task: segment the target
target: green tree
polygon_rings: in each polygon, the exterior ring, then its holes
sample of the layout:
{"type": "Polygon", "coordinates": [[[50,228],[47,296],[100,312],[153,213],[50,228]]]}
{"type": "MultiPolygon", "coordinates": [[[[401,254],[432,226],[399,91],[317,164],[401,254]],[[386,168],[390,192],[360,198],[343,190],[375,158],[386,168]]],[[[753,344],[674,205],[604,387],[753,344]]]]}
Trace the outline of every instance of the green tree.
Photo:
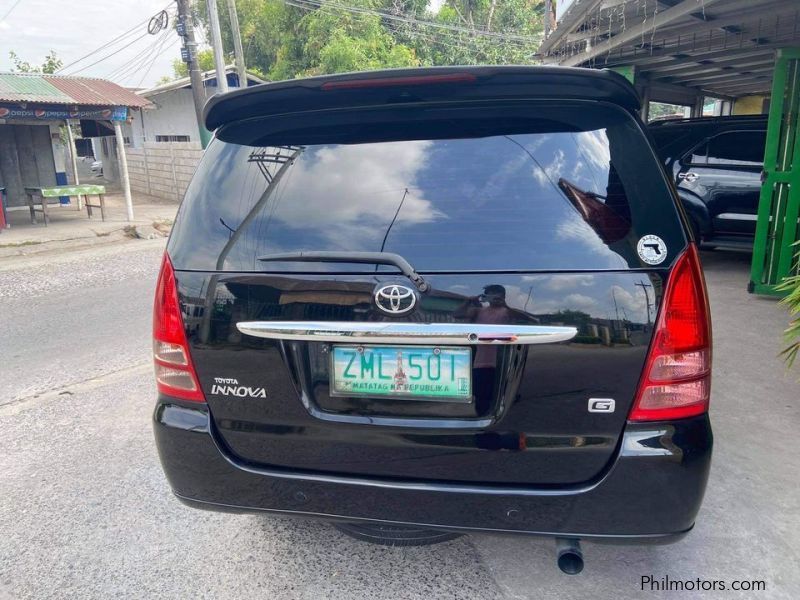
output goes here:
{"type": "MultiPolygon", "coordinates": [[[[430,13],[427,0],[325,0],[320,8],[308,10],[288,5],[279,0],[236,0],[247,66],[274,80],[310,75],[370,69],[426,65],[532,63],[542,32],[543,0],[448,0],[437,14],[430,13]]],[[[219,14],[227,64],[233,62],[228,12],[224,3],[219,3],[219,14]]],[[[204,2],[197,5],[201,27],[208,27],[204,2]]]]}
{"type": "Polygon", "coordinates": [[[8,53],[13,65],[11,72],[30,73],[38,73],[51,74],[60,69],[63,65],[63,61],[58,58],[55,50],[51,50],[46,56],[44,61],[41,66],[32,65],[28,62],[22,60],[13,50],[8,53]]]}
{"type": "MultiPolygon", "coordinates": [[[[214,64],[213,51],[210,49],[205,49],[197,52],[197,59],[200,69],[205,72],[214,69],[214,64]]],[[[172,63],[174,78],[188,77],[188,65],[181,59],[175,59],[172,63]]],[[[166,78],[166,82],[170,80],[170,78],[166,78]]]]}
{"type": "Polygon", "coordinates": [[[306,40],[299,62],[301,69],[296,75],[311,75],[396,67],[417,66],[419,62],[413,48],[397,41],[383,25],[380,16],[330,12],[320,10],[305,16],[302,25],[306,40]]]}
{"type": "Polygon", "coordinates": [[[418,54],[425,65],[528,64],[535,62],[535,55],[543,34],[543,2],[539,0],[448,0],[435,16],[425,13],[413,15],[420,21],[431,19],[444,28],[439,29],[419,24],[408,24],[403,26],[400,34],[411,40],[418,54]]]}
{"type": "MultiPolygon", "coordinates": [[[[788,367],[791,368],[800,353],[800,274],[795,274],[785,278],[777,288],[779,291],[786,292],[787,295],[781,300],[782,304],[787,307],[792,318],[790,325],[784,332],[785,341],[789,345],[780,353],[786,361],[788,367]]],[[[793,244],[799,249],[796,258],[800,262],[800,241],[793,244]]]]}

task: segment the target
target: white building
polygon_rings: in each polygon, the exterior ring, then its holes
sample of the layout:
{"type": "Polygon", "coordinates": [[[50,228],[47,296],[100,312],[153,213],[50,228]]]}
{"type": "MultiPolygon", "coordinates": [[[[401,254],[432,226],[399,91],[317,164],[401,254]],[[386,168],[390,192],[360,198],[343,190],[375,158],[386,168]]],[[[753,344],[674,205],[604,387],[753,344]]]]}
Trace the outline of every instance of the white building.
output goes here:
{"type": "MultiPolygon", "coordinates": [[[[151,102],[150,109],[133,112],[129,123],[122,124],[126,147],[134,149],[144,148],[145,142],[190,142],[200,148],[200,135],[195,113],[193,98],[189,76],[148,89],[136,90],[136,94],[151,102]]],[[[98,137],[93,139],[93,149],[95,158],[103,163],[104,177],[111,181],[119,181],[116,157],[116,140],[112,137],[98,137]]],[[[217,93],[216,71],[202,72],[205,98],[207,99],[217,93]]],[[[234,66],[227,66],[226,72],[229,89],[239,88],[239,78],[234,66]]],[[[253,74],[248,72],[248,87],[266,82],[253,74]]]]}
{"type": "MultiPolygon", "coordinates": [[[[154,108],[138,112],[132,120],[130,134],[130,145],[135,148],[146,142],[200,142],[200,136],[195,114],[193,98],[189,77],[180,79],[145,90],[135,92],[150,101],[154,108]]],[[[202,74],[206,100],[217,93],[217,80],[215,71],[209,71],[202,74]]],[[[231,89],[239,87],[239,78],[234,66],[226,67],[228,85],[231,89]]],[[[248,87],[266,82],[253,74],[248,72],[248,87]]]]}

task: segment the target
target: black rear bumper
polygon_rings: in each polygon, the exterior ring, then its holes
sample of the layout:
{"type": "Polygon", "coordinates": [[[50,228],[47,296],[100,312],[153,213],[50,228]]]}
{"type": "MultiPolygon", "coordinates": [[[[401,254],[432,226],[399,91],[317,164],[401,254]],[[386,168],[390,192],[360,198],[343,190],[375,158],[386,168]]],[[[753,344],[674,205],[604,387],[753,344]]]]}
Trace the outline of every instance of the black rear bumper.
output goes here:
{"type": "Polygon", "coordinates": [[[232,457],[218,442],[205,406],[189,407],[161,397],[154,413],[155,435],[161,461],[174,493],[185,503],[196,507],[233,512],[265,511],[334,520],[391,522],[451,530],[517,533],[597,539],[601,541],[667,543],[677,540],[691,530],[702,500],[709,471],[713,441],[708,416],[671,422],[628,425],[615,461],[599,480],[577,487],[552,489],[386,480],[276,470],[245,464],[232,457]]]}

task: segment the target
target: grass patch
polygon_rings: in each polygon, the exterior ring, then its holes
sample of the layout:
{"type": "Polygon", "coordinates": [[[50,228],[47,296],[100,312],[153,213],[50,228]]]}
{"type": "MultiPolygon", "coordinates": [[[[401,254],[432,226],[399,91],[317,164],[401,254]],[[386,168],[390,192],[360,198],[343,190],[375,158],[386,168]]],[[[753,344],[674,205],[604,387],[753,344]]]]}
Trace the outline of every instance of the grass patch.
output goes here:
{"type": "Polygon", "coordinates": [[[16,243],[4,244],[0,244],[0,248],[11,248],[39,245],[45,242],[40,241],[34,241],[30,240],[16,243]]]}

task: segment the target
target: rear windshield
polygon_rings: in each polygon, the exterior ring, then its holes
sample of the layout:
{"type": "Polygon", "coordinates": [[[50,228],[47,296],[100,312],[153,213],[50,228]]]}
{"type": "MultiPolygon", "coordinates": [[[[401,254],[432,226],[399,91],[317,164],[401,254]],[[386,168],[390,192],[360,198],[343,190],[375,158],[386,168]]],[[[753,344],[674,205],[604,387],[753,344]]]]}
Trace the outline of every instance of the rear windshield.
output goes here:
{"type": "Polygon", "coordinates": [[[301,119],[301,126],[283,118],[282,126],[252,125],[263,130],[254,145],[215,140],[209,147],[187,192],[170,243],[170,254],[177,269],[237,271],[372,271],[363,265],[263,262],[258,257],[278,253],[309,251],[386,251],[400,254],[419,271],[536,270],[582,270],[648,268],[638,255],[637,244],[643,236],[656,235],[664,241],[667,266],[686,243],[675,206],[655,156],[634,120],[620,108],[606,105],[565,103],[559,106],[541,104],[382,110],[301,119]]]}

